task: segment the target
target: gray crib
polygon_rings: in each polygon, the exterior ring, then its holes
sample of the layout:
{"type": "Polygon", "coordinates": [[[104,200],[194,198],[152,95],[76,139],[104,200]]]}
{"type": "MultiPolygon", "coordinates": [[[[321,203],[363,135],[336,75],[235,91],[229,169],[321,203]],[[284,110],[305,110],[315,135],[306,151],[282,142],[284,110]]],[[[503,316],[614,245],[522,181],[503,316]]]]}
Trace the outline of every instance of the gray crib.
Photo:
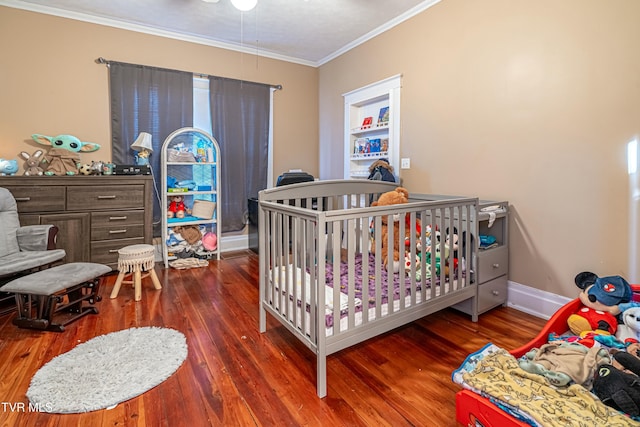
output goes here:
{"type": "MultiPolygon", "coordinates": [[[[261,191],[259,201],[260,332],[266,331],[266,313],[270,314],[317,355],[317,395],[323,397],[327,395],[326,360],[328,355],[470,298],[476,298],[477,286],[474,273],[477,251],[477,198],[411,194],[409,204],[370,207],[379,194],[396,189],[397,184],[377,181],[359,180],[325,180],[289,185],[261,191]],[[393,259],[393,243],[395,238],[406,255],[396,273],[392,264],[387,267],[383,264],[381,233],[383,217],[390,223],[399,218],[399,232],[394,236],[391,225],[387,243],[389,259],[393,259]],[[407,227],[420,231],[419,237],[404,238],[407,227]]],[[[476,311],[471,317],[477,321],[476,311]]]]}

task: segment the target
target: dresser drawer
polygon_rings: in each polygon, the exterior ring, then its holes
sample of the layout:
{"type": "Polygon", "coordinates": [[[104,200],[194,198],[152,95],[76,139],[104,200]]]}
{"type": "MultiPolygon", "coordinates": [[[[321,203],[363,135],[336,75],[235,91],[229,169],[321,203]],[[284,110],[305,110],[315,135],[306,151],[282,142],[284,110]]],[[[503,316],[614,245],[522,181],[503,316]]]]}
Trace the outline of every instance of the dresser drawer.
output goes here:
{"type": "MultiPolygon", "coordinates": [[[[66,188],[63,186],[42,186],[38,187],[24,186],[6,186],[16,200],[19,213],[46,212],[56,212],[65,210],[65,200],[66,188]]],[[[44,181],[47,178],[40,178],[44,181]]]]}
{"type": "Polygon", "coordinates": [[[136,225],[116,225],[104,227],[92,227],[91,234],[91,241],[108,240],[142,237],[144,236],[144,227],[141,223],[136,225]]]}
{"type": "Polygon", "coordinates": [[[483,283],[499,276],[504,275],[508,272],[508,247],[504,246],[495,248],[484,251],[481,250],[478,255],[479,261],[479,283],[483,283]]]}
{"type": "Polygon", "coordinates": [[[96,241],[91,242],[91,262],[99,263],[109,265],[112,269],[117,269],[118,257],[118,250],[126,246],[138,244],[144,244],[144,238],[132,238],[128,239],[96,241]]]}
{"type": "Polygon", "coordinates": [[[92,228],[96,227],[115,226],[121,225],[144,224],[144,210],[128,210],[126,211],[94,212],[91,213],[91,220],[92,228]]]}
{"type": "Polygon", "coordinates": [[[88,210],[97,211],[105,209],[140,208],[144,208],[144,185],[139,185],[101,186],[97,187],[83,186],[69,187],[67,191],[68,196],[67,201],[67,210],[88,210]]]}
{"type": "Polygon", "coordinates": [[[502,276],[480,285],[479,284],[478,293],[478,313],[482,313],[494,307],[504,304],[507,300],[507,276],[502,276]]]}

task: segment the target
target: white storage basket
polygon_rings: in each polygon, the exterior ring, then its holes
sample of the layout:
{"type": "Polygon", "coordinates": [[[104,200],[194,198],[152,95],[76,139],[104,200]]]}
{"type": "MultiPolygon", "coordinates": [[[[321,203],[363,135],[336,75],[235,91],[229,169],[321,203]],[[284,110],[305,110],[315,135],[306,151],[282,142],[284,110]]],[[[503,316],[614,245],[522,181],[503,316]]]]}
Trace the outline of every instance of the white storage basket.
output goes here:
{"type": "Polygon", "coordinates": [[[192,212],[192,216],[197,217],[203,219],[212,219],[214,215],[216,204],[215,202],[202,200],[195,200],[193,205],[192,212]]]}

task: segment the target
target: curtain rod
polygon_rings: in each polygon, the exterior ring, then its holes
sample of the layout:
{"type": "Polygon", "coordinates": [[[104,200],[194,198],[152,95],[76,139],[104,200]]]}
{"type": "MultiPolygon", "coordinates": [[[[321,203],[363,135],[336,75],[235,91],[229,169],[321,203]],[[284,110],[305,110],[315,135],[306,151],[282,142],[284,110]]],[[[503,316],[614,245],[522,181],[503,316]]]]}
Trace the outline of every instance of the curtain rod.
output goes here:
{"type": "MultiPolygon", "coordinates": [[[[117,62],[123,64],[139,66],[143,66],[145,65],[137,64],[126,63],[115,61],[107,60],[103,57],[99,57],[94,61],[98,64],[103,64],[109,66],[113,62],[117,62]]],[[[282,90],[283,86],[282,85],[266,84],[269,86],[277,90],[282,90]]],[[[200,77],[210,77],[211,75],[203,73],[194,73],[188,72],[200,77]]],[[[235,79],[224,77],[230,80],[233,80],[244,81],[240,79],[235,79]]],[[[254,82],[250,82],[253,83],[263,84],[265,83],[254,82]]],[[[186,72],[181,70],[171,70],[175,71],[186,72]]],[[[153,68],[161,68],[159,67],[150,67],[153,68]]],[[[216,77],[222,77],[220,76],[213,76],[216,77]]]]}

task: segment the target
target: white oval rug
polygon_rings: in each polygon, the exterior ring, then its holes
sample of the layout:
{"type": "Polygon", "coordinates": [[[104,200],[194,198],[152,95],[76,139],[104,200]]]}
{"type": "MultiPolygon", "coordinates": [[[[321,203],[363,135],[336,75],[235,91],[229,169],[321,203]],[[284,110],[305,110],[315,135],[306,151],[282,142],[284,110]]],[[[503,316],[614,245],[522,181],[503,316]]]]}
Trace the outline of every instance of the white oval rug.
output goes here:
{"type": "Polygon", "coordinates": [[[33,377],[26,395],[33,406],[44,412],[55,413],[82,413],[111,407],[144,393],[164,381],[178,369],[187,357],[186,337],[180,332],[173,329],[154,327],[142,327],[123,330],[96,337],[77,346],[68,352],[57,356],[39,369],[33,377]]]}

